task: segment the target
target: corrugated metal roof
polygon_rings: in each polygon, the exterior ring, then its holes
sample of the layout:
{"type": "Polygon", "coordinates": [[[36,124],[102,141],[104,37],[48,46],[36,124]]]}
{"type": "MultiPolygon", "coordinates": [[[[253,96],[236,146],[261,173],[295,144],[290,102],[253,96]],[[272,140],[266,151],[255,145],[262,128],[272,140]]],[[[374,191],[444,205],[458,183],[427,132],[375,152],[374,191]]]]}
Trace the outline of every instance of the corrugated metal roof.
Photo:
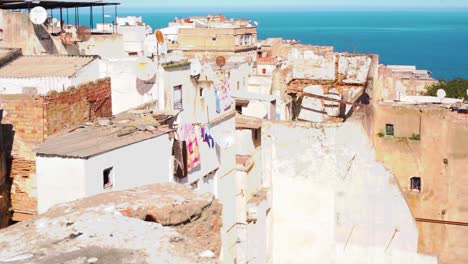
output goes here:
{"type": "Polygon", "coordinates": [[[55,56],[45,55],[43,56],[22,56],[12,61],[0,68],[0,78],[32,78],[55,77],[71,77],[78,72],[82,68],[97,58],[93,56],[55,56]]]}
{"type": "MultiPolygon", "coordinates": [[[[146,114],[142,115],[135,115],[124,113],[111,120],[109,125],[90,124],[86,124],[64,135],[59,135],[48,138],[46,142],[42,144],[35,149],[37,156],[44,157],[58,157],[69,158],[86,159],[117,149],[150,139],[158,137],[173,131],[168,125],[157,125],[161,119],[146,114]],[[145,130],[145,127],[153,127],[152,130],[145,130]]],[[[162,118],[166,120],[173,118],[164,116],[162,118]]]]}

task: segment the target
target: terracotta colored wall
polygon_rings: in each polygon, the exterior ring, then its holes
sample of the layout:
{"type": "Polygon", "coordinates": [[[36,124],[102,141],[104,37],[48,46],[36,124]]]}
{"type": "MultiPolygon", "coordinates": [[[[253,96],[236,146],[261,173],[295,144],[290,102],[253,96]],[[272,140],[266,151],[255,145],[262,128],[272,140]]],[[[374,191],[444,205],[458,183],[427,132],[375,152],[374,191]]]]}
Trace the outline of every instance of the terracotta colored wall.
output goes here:
{"type": "Polygon", "coordinates": [[[12,207],[14,211],[13,220],[20,221],[28,219],[36,212],[37,204],[35,190],[35,157],[34,148],[45,141],[47,137],[66,129],[70,129],[80,124],[96,118],[112,115],[111,92],[110,79],[104,79],[85,84],[78,87],[72,87],[62,93],[52,93],[47,96],[15,95],[0,95],[0,108],[4,109],[4,115],[3,124],[12,126],[13,134],[4,136],[13,136],[13,146],[6,146],[6,150],[12,148],[11,170],[9,174],[12,179],[11,198],[12,207]]]}
{"type": "MultiPolygon", "coordinates": [[[[415,218],[439,220],[457,222],[468,222],[468,207],[466,203],[468,199],[466,188],[468,181],[467,167],[468,161],[468,120],[459,114],[452,113],[445,109],[434,107],[423,107],[381,104],[376,104],[375,109],[375,133],[383,131],[386,123],[393,123],[395,127],[395,138],[381,138],[374,134],[374,140],[377,158],[392,170],[397,179],[415,218]],[[413,175],[422,178],[422,192],[418,193],[410,191],[410,179],[413,175]],[[421,140],[417,141],[408,139],[413,134],[421,134],[421,140]],[[445,158],[448,164],[443,163],[445,158]]],[[[438,255],[442,264],[449,264],[468,263],[468,228],[453,225],[433,224],[419,222],[419,250],[423,253],[438,255]]]]}
{"type": "Polygon", "coordinates": [[[66,92],[49,94],[45,101],[46,107],[46,135],[52,135],[66,128],[72,128],[72,127],[94,119],[100,117],[112,116],[111,92],[110,85],[110,79],[104,79],[96,82],[84,84],[78,87],[71,87],[66,92]]]}

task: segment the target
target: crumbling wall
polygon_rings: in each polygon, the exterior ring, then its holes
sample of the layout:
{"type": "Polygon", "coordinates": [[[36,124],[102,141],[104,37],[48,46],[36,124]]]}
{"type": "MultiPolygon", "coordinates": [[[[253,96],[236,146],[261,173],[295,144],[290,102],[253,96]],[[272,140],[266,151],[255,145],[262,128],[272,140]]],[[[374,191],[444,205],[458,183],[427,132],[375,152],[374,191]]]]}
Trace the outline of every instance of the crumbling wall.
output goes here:
{"type": "Polygon", "coordinates": [[[0,95],[0,106],[4,111],[3,125],[11,126],[10,135],[5,135],[12,146],[5,146],[6,149],[11,149],[11,158],[8,162],[11,166],[7,176],[12,177],[11,200],[13,212],[13,220],[20,221],[27,219],[34,215],[37,209],[35,176],[36,172],[34,147],[44,142],[46,138],[66,128],[70,128],[97,117],[112,115],[110,79],[104,79],[96,82],[85,84],[77,88],[72,88],[60,93],[54,92],[47,96],[38,96],[22,94],[12,95],[0,95]]]}
{"type": "Polygon", "coordinates": [[[91,197],[55,207],[32,221],[21,223],[0,231],[0,262],[18,263],[102,263],[106,264],[131,263],[218,263],[221,247],[221,205],[212,194],[196,194],[187,186],[176,184],[158,184],[123,191],[111,192],[91,197]]]}
{"type": "Polygon", "coordinates": [[[436,258],[417,254],[418,238],[417,226],[394,177],[376,160],[362,120],[363,116],[356,115],[344,124],[289,123],[291,124],[264,123],[262,130],[264,153],[263,158],[271,160],[264,163],[264,171],[271,178],[272,208],[272,259],[274,263],[387,263],[391,261],[395,263],[438,263],[436,258]],[[264,145],[271,144],[271,148],[264,145]]]}
{"type": "Polygon", "coordinates": [[[109,78],[105,78],[94,82],[85,83],[77,87],[71,87],[65,92],[58,93],[56,92],[49,93],[46,99],[46,109],[47,135],[52,135],[57,133],[66,128],[69,128],[100,117],[108,117],[112,116],[111,82],[109,78]]]}

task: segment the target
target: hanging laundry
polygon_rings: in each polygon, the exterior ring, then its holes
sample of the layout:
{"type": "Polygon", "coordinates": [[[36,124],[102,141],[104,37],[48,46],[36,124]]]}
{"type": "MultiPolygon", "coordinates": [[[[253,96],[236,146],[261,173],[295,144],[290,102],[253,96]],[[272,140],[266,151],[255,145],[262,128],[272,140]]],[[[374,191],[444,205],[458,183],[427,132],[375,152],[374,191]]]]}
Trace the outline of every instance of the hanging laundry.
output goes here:
{"type": "Polygon", "coordinates": [[[188,174],[201,165],[200,158],[200,154],[197,136],[197,134],[192,124],[185,124],[180,126],[179,133],[180,140],[184,141],[186,144],[186,152],[184,157],[186,168],[188,174]]]}
{"type": "Polygon", "coordinates": [[[211,135],[210,130],[211,127],[208,123],[207,127],[202,127],[201,129],[202,141],[208,143],[208,145],[210,149],[214,148],[215,144],[214,139],[211,135]]]}
{"type": "Polygon", "coordinates": [[[187,172],[191,172],[195,169],[201,165],[200,158],[200,154],[198,142],[197,138],[194,136],[187,144],[187,172]]]}
{"type": "Polygon", "coordinates": [[[174,157],[174,176],[179,179],[183,179],[184,178],[188,175],[186,163],[187,158],[187,146],[185,141],[175,140],[174,141],[172,149],[172,154],[174,157]]]}

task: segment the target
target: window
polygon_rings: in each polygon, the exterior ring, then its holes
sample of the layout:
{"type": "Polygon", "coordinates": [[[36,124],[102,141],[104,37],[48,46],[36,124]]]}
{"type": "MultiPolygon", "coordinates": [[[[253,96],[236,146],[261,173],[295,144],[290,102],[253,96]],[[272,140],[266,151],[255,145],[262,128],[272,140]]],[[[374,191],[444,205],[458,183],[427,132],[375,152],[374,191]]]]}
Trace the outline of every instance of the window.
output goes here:
{"type": "Polygon", "coordinates": [[[386,124],[385,129],[386,135],[389,136],[394,136],[394,125],[392,124],[386,124]]]}
{"type": "Polygon", "coordinates": [[[111,167],[104,170],[103,171],[103,187],[105,190],[109,190],[113,188],[114,180],[114,176],[113,167],[111,167]]]}
{"type": "Polygon", "coordinates": [[[202,97],[203,97],[203,94],[204,88],[200,87],[200,89],[199,96],[202,97]]]}
{"type": "Polygon", "coordinates": [[[416,192],[421,192],[422,188],[421,189],[422,183],[421,178],[419,177],[412,177],[410,180],[410,187],[411,191],[416,192]]]}
{"type": "Polygon", "coordinates": [[[218,39],[216,37],[212,37],[212,41],[216,41],[218,39]]]}
{"type": "Polygon", "coordinates": [[[174,86],[173,102],[173,106],[174,110],[181,110],[183,109],[182,92],[182,85],[177,85],[179,86],[174,86]]]}
{"type": "Polygon", "coordinates": [[[237,81],[237,90],[240,90],[240,83],[241,82],[237,81]]]}
{"type": "Polygon", "coordinates": [[[266,68],[262,68],[262,74],[265,75],[266,73],[266,68]]]}

